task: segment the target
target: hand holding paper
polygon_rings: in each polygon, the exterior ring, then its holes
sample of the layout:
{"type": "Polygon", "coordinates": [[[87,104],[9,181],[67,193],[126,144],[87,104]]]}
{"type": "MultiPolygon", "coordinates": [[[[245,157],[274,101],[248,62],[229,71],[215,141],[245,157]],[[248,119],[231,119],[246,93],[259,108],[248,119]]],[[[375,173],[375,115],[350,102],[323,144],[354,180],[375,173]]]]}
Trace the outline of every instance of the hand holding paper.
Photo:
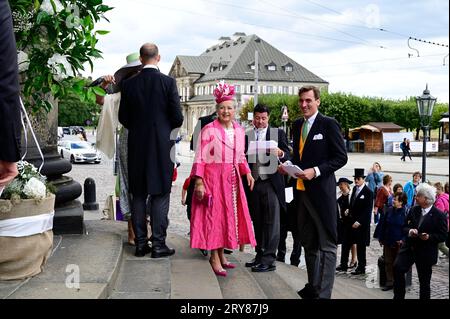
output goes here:
{"type": "Polygon", "coordinates": [[[303,172],[303,170],[299,167],[297,165],[293,165],[292,162],[288,161],[287,161],[281,165],[282,169],[289,175],[294,178],[298,178],[296,174],[302,174],[303,172]]]}

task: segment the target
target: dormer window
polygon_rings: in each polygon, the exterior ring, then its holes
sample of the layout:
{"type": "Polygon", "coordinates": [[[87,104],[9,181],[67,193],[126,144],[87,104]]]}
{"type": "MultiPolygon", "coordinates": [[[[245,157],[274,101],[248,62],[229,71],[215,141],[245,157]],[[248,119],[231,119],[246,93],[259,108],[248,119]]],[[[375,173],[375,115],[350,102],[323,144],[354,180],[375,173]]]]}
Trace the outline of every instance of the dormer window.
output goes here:
{"type": "Polygon", "coordinates": [[[210,72],[213,72],[218,70],[219,68],[219,64],[217,63],[212,63],[210,67],[210,72]]]}
{"type": "Polygon", "coordinates": [[[270,62],[270,63],[266,65],[267,70],[270,71],[276,71],[277,69],[277,67],[275,63],[274,62],[270,62]]]}
{"type": "Polygon", "coordinates": [[[229,61],[221,61],[219,65],[219,70],[221,71],[225,69],[229,63],[229,61]]]}
{"type": "Polygon", "coordinates": [[[290,63],[288,63],[283,66],[283,70],[286,72],[292,72],[293,70],[293,65],[290,63]]]}

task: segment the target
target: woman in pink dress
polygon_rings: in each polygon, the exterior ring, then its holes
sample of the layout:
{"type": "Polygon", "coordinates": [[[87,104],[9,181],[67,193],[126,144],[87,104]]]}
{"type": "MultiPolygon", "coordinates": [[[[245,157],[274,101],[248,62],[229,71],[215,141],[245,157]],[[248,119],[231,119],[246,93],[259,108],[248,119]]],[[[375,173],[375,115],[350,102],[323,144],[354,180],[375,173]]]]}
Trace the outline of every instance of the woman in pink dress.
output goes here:
{"type": "Polygon", "coordinates": [[[226,276],[227,272],[224,268],[234,268],[235,266],[227,261],[224,255],[224,248],[237,249],[240,245],[247,244],[256,245],[253,229],[242,182],[248,183],[249,187],[253,188],[254,180],[245,157],[245,131],[234,119],[237,104],[234,98],[234,87],[221,81],[214,92],[218,118],[203,128],[199,137],[194,164],[190,175],[196,179],[192,207],[190,236],[191,248],[211,250],[210,263],[216,275],[226,276]]]}

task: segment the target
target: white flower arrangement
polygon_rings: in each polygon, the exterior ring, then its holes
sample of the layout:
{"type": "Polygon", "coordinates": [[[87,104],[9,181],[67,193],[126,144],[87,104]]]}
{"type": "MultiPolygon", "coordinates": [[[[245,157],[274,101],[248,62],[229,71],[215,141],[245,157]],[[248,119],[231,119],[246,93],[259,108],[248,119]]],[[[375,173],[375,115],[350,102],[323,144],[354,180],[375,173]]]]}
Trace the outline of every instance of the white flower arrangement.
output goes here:
{"type": "Polygon", "coordinates": [[[19,161],[17,164],[18,174],[12,182],[8,184],[1,195],[0,199],[4,199],[14,201],[19,201],[22,199],[32,199],[41,200],[47,197],[49,193],[53,193],[53,191],[49,189],[49,185],[46,181],[46,177],[39,173],[36,167],[32,164],[25,161],[19,161]]]}
{"type": "Polygon", "coordinates": [[[69,70],[71,70],[71,64],[68,62],[67,57],[62,55],[58,53],[56,53],[48,60],[47,64],[52,70],[56,80],[61,80],[67,78],[69,75],[69,70]]]}
{"type": "Polygon", "coordinates": [[[40,6],[40,10],[45,12],[50,15],[52,15],[56,14],[60,12],[64,9],[64,7],[59,0],[53,0],[53,2],[55,6],[56,12],[53,9],[53,8],[52,4],[50,0],[44,0],[40,6]]]}

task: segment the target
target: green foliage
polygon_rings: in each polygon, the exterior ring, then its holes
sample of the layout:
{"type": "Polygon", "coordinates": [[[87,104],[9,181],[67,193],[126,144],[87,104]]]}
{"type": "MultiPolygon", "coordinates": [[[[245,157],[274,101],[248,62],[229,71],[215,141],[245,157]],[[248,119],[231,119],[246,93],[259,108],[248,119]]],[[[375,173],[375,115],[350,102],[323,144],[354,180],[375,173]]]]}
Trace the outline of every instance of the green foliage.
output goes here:
{"type": "Polygon", "coordinates": [[[92,121],[91,125],[97,125],[99,115],[101,111],[101,107],[97,104],[88,100],[80,100],[75,93],[69,93],[67,96],[59,100],[58,117],[58,126],[86,126],[86,120],[92,121]]]}
{"type": "MultiPolygon", "coordinates": [[[[50,94],[59,99],[66,96],[71,92],[77,94],[83,100],[95,100],[94,88],[86,88],[86,79],[73,81],[75,76],[84,69],[84,64],[88,62],[92,71],[94,58],[101,58],[101,51],[95,48],[98,41],[97,35],[105,35],[108,31],[94,29],[95,24],[102,19],[108,20],[103,15],[113,8],[103,5],[103,0],[10,0],[13,17],[14,29],[18,51],[24,52],[26,66],[21,73],[22,94],[27,107],[36,112],[40,109],[50,110],[51,106],[46,97],[50,94]]],[[[19,58],[19,68],[22,63],[19,58]]]]}
{"type": "MultiPolygon", "coordinates": [[[[390,100],[374,97],[360,97],[349,94],[339,93],[331,93],[322,92],[320,110],[323,114],[336,118],[342,128],[347,134],[349,129],[361,126],[370,122],[392,122],[409,130],[413,130],[420,127],[420,121],[416,104],[415,98],[411,97],[406,100],[390,100]]],[[[288,107],[289,117],[287,124],[289,126],[301,115],[299,109],[297,96],[278,94],[271,94],[269,95],[259,95],[259,103],[266,104],[271,110],[270,125],[276,127],[282,126],[281,117],[281,108],[284,104],[288,107]]],[[[439,121],[443,113],[448,112],[449,107],[447,103],[437,103],[434,108],[431,123],[431,129],[439,128],[439,121]]],[[[247,113],[253,111],[253,99],[251,99],[248,104],[244,105],[240,113],[241,119],[247,120],[247,113]]]]}

